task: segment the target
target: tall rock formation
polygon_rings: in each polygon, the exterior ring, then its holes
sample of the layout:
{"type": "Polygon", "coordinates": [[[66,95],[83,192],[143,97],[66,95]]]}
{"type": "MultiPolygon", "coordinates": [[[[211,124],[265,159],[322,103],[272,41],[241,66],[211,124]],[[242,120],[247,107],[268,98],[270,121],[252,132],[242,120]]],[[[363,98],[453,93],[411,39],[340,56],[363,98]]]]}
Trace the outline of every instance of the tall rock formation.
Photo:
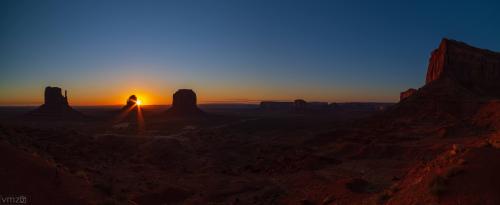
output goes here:
{"type": "Polygon", "coordinates": [[[472,116],[483,103],[500,98],[500,54],[489,50],[477,48],[455,40],[443,39],[438,48],[432,51],[429,61],[426,79],[426,84],[415,92],[410,90],[401,93],[402,100],[397,105],[393,107],[391,114],[398,117],[402,117],[411,116],[411,120],[423,120],[429,122],[442,123],[459,121],[472,116]],[[413,97],[406,98],[409,94],[413,97]]]}
{"type": "Polygon", "coordinates": [[[455,40],[443,39],[438,48],[433,51],[430,58],[426,78],[426,84],[445,78],[448,78],[466,87],[487,95],[500,96],[500,53],[494,52],[489,50],[477,48],[455,40]]]}
{"type": "Polygon", "coordinates": [[[168,111],[167,109],[167,114],[171,115],[180,116],[195,116],[204,114],[204,112],[199,109],[197,105],[197,97],[194,91],[190,89],[180,89],[173,94],[173,99],[172,106],[168,111]]]}
{"type": "MultiPolygon", "coordinates": [[[[498,133],[500,111],[500,53],[473,47],[463,43],[447,39],[443,39],[438,49],[433,51],[430,58],[426,78],[426,84],[410,97],[403,100],[388,112],[374,120],[371,125],[377,123],[381,127],[390,127],[391,134],[398,133],[422,132],[419,140],[428,139],[432,140],[430,146],[438,144],[441,140],[444,144],[450,139],[461,141],[464,145],[456,144],[452,145],[451,153],[468,162],[475,162],[465,166],[467,171],[454,178],[452,183],[444,182],[446,189],[444,193],[437,193],[434,189],[436,176],[448,175],[449,171],[442,170],[452,170],[462,164],[450,163],[449,154],[444,155],[440,154],[433,156],[432,166],[415,165],[406,177],[391,186],[401,188],[384,204],[417,204],[422,202],[448,204],[460,202],[467,204],[483,204],[486,198],[490,204],[500,204],[500,197],[496,197],[497,190],[491,187],[499,186],[499,180],[492,181],[498,170],[492,169],[500,167],[494,164],[500,153],[491,151],[498,133]],[[474,188],[464,189],[460,188],[463,183],[474,188]],[[486,140],[489,146],[477,146],[486,140]]],[[[451,151],[438,148],[433,152],[440,153],[451,151]]],[[[424,151],[429,148],[425,145],[424,151]]]]}
{"type": "Polygon", "coordinates": [[[132,95],[127,99],[126,104],[122,109],[123,110],[134,109],[132,108],[137,107],[136,105],[137,101],[137,97],[134,95],[132,95]]]}
{"type": "Polygon", "coordinates": [[[458,41],[447,39],[442,39],[439,47],[432,52],[429,60],[427,72],[425,90],[419,91],[410,89],[400,94],[400,101],[418,92],[422,94],[427,93],[427,96],[432,95],[451,100],[450,97],[461,98],[465,96],[472,97],[471,99],[481,97],[491,97],[496,98],[500,97],[500,53],[495,52],[488,50],[474,47],[458,41]]]}
{"type": "Polygon", "coordinates": [[[173,105],[172,103],[173,109],[175,109],[187,111],[192,110],[197,108],[197,98],[195,92],[190,89],[181,89],[179,90],[173,94],[173,105]]]}
{"type": "Polygon", "coordinates": [[[79,112],[70,107],[68,102],[67,91],[65,91],[65,95],[63,97],[61,88],[57,87],[51,87],[49,86],[45,88],[44,97],[44,104],[28,114],[28,116],[45,118],[66,119],[78,119],[83,118],[83,115],[79,112]]]}
{"type": "Polygon", "coordinates": [[[117,116],[116,120],[117,122],[124,121],[136,121],[137,119],[138,113],[140,108],[137,104],[137,98],[135,95],[131,95],[127,100],[125,105],[121,108],[118,115],[117,116]]]}
{"type": "Polygon", "coordinates": [[[65,94],[66,95],[62,96],[62,92],[61,88],[57,87],[52,87],[48,86],[50,87],[46,87],[44,95],[45,105],[50,106],[55,106],[53,107],[62,106],[68,106],[67,92],[65,89],[65,94]]]}

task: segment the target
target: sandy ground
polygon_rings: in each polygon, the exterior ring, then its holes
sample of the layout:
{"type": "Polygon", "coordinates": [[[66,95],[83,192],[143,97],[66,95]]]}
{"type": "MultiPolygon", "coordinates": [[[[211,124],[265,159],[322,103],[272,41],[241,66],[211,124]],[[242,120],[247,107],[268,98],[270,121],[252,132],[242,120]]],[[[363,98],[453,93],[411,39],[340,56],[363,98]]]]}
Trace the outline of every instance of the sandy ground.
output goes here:
{"type": "MultiPolygon", "coordinates": [[[[35,167],[26,172],[24,167],[5,166],[1,176],[3,181],[9,179],[16,188],[2,186],[2,193],[25,193],[34,204],[63,204],[74,199],[84,204],[386,204],[403,204],[412,198],[416,205],[423,201],[430,203],[445,203],[448,196],[459,193],[460,189],[448,194],[430,192],[431,174],[440,172],[428,166],[436,163],[444,167],[455,166],[461,158],[480,156],[482,152],[472,156],[462,155],[453,162],[439,160],[458,144],[468,150],[484,147],[481,143],[487,141],[494,132],[473,123],[466,123],[460,126],[454,120],[437,122],[390,117],[383,113],[371,113],[353,112],[317,114],[264,113],[254,110],[232,110],[218,111],[206,117],[193,119],[164,118],[152,109],[145,116],[145,126],[140,128],[134,121],[117,122],[107,119],[103,113],[99,119],[82,122],[53,122],[2,118],[1,133],[4,160],[18,160],[35,167]],[[49,172],[66,187],[61,188],[39,172],[49,172]],[[58,195],[41,195],[40,189],[47,190],[58,195]],[[41,188],[24,187],[27,180],[41,188]],[[9,156],[24,156],[21,160],[9,156]],[[413,190],[423,189],[417,195],[413,190]],[[411,181],[422,177],[419,182],[411,181]]],[[[90,112],[113,113],[105,110],[86,110],[90,112]]],[[[485,152],[489,156],[498,152],[485,152]]]]}

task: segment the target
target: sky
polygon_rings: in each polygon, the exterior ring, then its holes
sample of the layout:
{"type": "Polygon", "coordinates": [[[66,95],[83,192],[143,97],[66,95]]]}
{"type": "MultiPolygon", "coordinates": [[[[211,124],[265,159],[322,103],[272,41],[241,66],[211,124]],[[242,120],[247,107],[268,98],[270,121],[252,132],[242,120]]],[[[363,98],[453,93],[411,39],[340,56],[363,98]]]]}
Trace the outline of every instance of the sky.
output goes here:
{"type": "Polygon", "coordinates": [[[397,102],[401,91],[411,87],[418,88],[424,84],[428,60],[431,51],[436,48],[443,37],[454,39],[479,47],[500,51],[500,3],[493,1],[350,1],[239,0],[223,1],[214,0],[140,1],[87,0],[83,1],[3,0],[0,4],[0,105],[35,105],[43,103],[43,91],[46,86],[57,86],[68,90],[70,105],[124,105],[129,95],[136,94],[146,104],[170,104],[174,92],[181,88],[190,88],[196,92],[200,103],[218,103],[223,102],[256,103],[262,100],[290,100],[301,98],[308,101],[347,102],[397,102]]]}

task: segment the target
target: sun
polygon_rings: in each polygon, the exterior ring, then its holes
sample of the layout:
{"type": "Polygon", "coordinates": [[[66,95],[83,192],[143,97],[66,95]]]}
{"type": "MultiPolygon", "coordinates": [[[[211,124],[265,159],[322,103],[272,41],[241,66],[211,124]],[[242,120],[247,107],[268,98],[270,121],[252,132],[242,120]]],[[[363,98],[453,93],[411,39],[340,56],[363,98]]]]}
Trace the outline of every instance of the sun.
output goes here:
{"type": "Polygon", "coordinates": [[[138,99],[137,98],[136,105],[140,106],[142,103],[142,101],[138,99]]]}

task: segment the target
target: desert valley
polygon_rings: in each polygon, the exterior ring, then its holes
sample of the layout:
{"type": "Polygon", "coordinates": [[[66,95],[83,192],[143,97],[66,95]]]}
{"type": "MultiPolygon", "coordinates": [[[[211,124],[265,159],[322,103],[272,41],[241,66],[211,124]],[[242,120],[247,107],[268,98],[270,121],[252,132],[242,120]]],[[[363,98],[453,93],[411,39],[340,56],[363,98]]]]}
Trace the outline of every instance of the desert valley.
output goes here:
{"type": "MultiPolygon", "coordinates": [[[[500,53],[474,47],[455,40],[444,39],[430,55],[425,85],[402,92],[399,103],[332,103],[308,102],[299,99],[292,102],[263,102],[259,104],[198,104],[196,90],[180,89],[172,97],[172,106],[141,105],[139,95],[124,99],[124,107],[85,107],[71,106],[71,98],[58,87],[45,87],[45,103],[38,107],[0,107],[0,155],[2,166],[0,172],[0,192],[2,196],[20,197],[33,204],[254,204],[342,205],[347,204],[484,204],[500,204],[499,186],[500,154],[500,53]]],[[[429,56],[420,56],[424,62],[429,56]]]]}

